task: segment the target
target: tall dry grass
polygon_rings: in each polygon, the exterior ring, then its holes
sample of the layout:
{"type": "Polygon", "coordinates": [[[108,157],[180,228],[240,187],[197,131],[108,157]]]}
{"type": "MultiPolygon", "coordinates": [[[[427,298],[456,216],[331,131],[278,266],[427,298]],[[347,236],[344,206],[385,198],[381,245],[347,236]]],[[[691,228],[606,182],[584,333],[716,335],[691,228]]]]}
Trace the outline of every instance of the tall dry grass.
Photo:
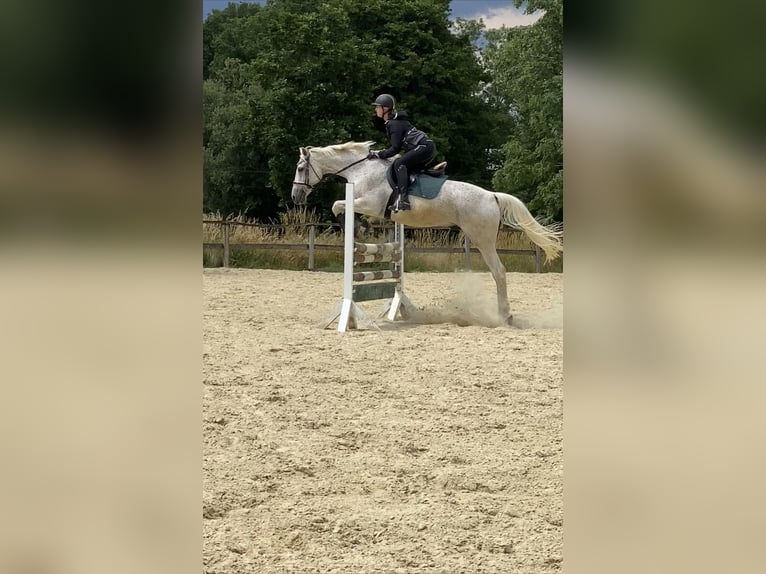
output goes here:
{"type": "MultiPolygon", "coordinates": [[[[431,247],[461,249],[460,253],[408,253],[405,266],[407,271],[444,271],[451,272],[465,270],[464,233],[458,229],[411,229],[407,231],[409,235],[405,245],[417,248],[427,248],[431,247]]],[[[536,247],[521,232],[503,228],[498,232],[497,249],[532,250],[536,247]]],[[[536,272],[535,258],[530,255],[500,254],[500,258],[507,271],[524,272],[536,272]]],[[[472,271],[489,271],[480,253],[472,252],[470,256],[470,267],[472,271]]],[[[543,271],[561,272],[563,268],[563,260],[559,259],[542,267],[543,271]]]]}
{"type": "MultiPolygon", "coordinates": [[[[315,244],[343,246],[344,240],[339,228],[330,223],[320,222],[316,213],[302,208],[293,208],[279,214],[279,222],[275,224],[262,224],[242,216],[228,219],[231,224],[229,238],[231,246],[231,267],[288,269],[303,270],[308,267],[308,250],[268,249],[253,251],[237,250],[235,245],[248,243],[291,244],[308,244],[309,225],[316,225],[315,244]]],[[[461,249],[459,253],[408,253],[405,262],[405,271],[455,272],[465,270],[464,235],[459,229],[426,229],[406,229],[405,247],[423,248],[436,247],[461,249]]],[[[357,229],[357,241],[380,243],[392,240],[392,226],[364,224],[357,229]]],[[[522,233],[502,228],[498,235],[497,249],[510,249],[525,250],[535,248],[522,233]]],[[[343,253],[317,250],[314,255],[314,268],[329,271],[343,271],[343,253]]],[[[500,254],[500,258],[508,271],[535,272],[535,258],[529,255],[500,254]]],[[[222,226],[218,224],[203,223],[203,243],[221,243],[223,239],[222,226]]],[[[210,248],[203,251],[203,265],[207,267],[221,266],[223,257],[221,248],[210,248]]],[[[488,271],[480,253],[471,253],[471,270],[476,271],[488,271]]],[[[543,267],[543,271],[561,272],[563,268],[563,262],[561,258],[543,267]]],[[[218,221],[222,219],[220,213],[208,213],[202,219],[218,221]]]]}

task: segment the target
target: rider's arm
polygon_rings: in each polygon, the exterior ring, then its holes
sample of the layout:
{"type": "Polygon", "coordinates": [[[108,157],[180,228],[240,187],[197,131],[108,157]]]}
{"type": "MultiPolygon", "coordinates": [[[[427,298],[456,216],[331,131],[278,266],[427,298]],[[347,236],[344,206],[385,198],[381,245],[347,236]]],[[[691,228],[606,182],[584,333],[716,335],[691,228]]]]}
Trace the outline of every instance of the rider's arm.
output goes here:
{"type": "Polygon", "coordinates": [[[391,121],[389,124],[389,136],[391,144],[389,148],[378,153],[378,155],[382,160],[393,156],[397,154],[401,151],[404,139],[406,126],[404,122],[398,121],[391,121]]]}

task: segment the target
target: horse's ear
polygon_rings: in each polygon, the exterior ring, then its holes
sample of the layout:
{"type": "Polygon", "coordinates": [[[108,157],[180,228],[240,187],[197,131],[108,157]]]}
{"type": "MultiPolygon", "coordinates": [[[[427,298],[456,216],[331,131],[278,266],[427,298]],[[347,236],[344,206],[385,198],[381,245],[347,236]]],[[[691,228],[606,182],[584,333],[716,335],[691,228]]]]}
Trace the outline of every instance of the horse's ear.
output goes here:
{"type": "Polygon", "coordinates": [[[300,147],[299,150],[301,158],[306,156],[306,150],[304,147],[300,147]]]}

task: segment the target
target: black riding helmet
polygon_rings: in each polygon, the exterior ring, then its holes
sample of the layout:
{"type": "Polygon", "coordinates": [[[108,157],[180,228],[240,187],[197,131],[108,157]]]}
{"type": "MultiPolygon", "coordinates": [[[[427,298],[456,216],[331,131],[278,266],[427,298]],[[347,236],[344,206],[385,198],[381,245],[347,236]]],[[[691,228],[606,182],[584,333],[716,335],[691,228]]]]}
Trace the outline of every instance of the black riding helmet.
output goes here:
{"type": "Polygon", "coordinates": [[[396,103],[395,99],[392,95],[388,94],[380,94],[375,100],[372,105],[377,106],[379,105],[390,109],[394,109],[396,107],[396,103]]]}

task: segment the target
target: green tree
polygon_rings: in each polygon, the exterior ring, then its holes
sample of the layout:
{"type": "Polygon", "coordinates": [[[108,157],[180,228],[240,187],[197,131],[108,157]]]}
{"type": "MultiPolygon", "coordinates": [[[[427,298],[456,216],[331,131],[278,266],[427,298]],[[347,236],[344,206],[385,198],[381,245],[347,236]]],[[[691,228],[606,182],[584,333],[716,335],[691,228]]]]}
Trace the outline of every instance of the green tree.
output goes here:
{"type": "MultiPolygon", "coordinates": [[[[536,215],[552,220],[563,221],[563,64],[562,60],[563,0],[529,0],[526,9],[527,14],[544,9],[544,15],[531,26],[487,31],[488,46],[483,50],[484,61],[493,80],[485,89],[487,100],[507,111],[512,120],[510,136],[502,147],[503,165],[494,175],[493,185],[495,190],[510,193],[522,199],[536,215]]],[[[522,0],[513,0],[518,7],[522,0]]]]}
{"type": "Polygon", "coordinates": [[[217,79],[206,80],[203,85],[203,108],[206,118],[203,139],[203,208],[205,212],[220,211],[225,215],[243,213],[274,213],[279,203],[273,194],[252,192],[267,188],[269,173],[265,166],[268,158],[257,143],[252,129],[253,119],[251,102],[257,99],[261,91],[259,86],[245,83],[241,78],[241,66],[237,60],[229,59],[225,71],[219,74],[217,79]]]}
{"type": "Polygon", "coordinates": [[[242,60],[246,59],[246,55],[238,41],[241,35],[241,28],[248,25],[249,16],[256,14],[263,8],[258,4],[250,3],[229,3],[224,10],[213,10],[206,19],[203,26],[203,79],[207,79],[209,75],[209,69],[217,53],[221,54],[221,59],[234,58],[242,60]]]}

